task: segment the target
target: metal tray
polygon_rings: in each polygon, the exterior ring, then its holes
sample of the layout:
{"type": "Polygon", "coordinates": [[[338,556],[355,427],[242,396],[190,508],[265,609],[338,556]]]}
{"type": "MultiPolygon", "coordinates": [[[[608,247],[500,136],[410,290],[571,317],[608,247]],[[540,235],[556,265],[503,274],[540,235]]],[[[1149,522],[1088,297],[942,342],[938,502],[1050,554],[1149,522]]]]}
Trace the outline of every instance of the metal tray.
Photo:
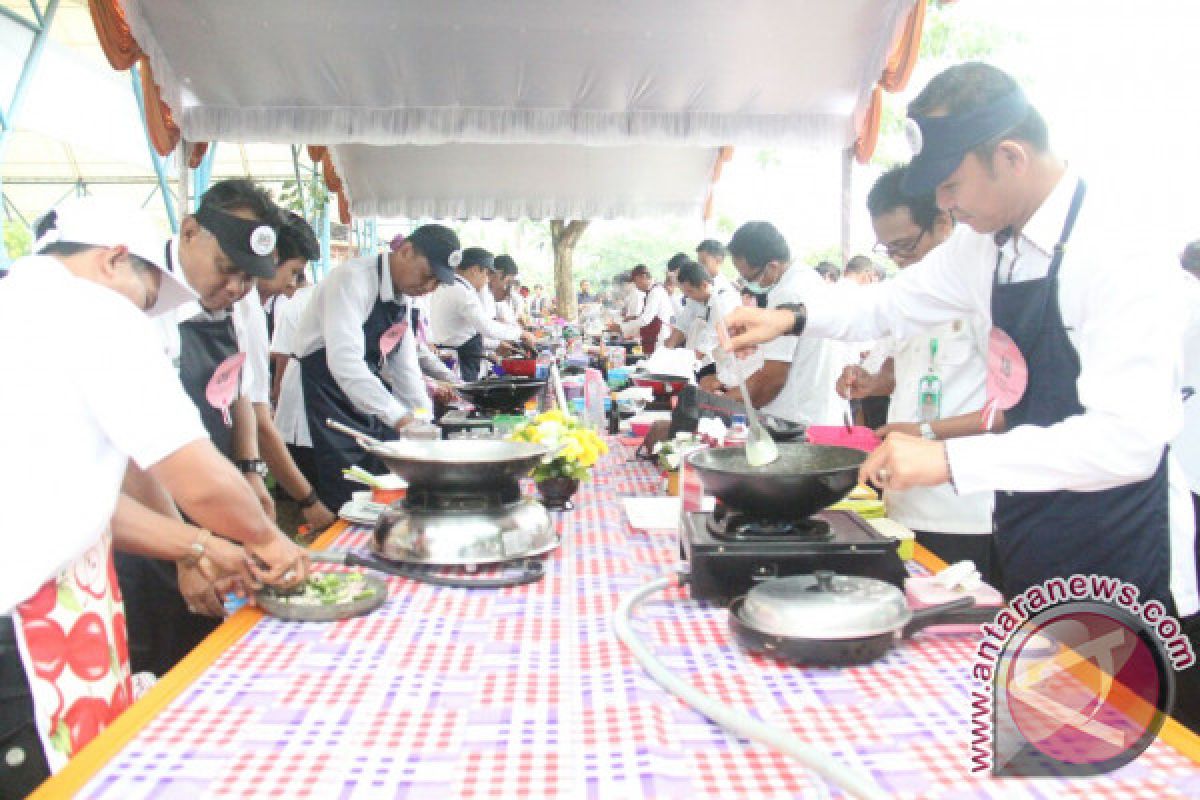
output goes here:
{"type": "Polygon", "coordinates": [[[374,595],[351,602],[333,605],[320,605],[304,606],[291,604],[270,590],[260,590],[255,597],[256,604],[266,613],[279,619],[293,621],[333,621],[368,614],[381,606],[388,600],[388,587],[385,581],[373,575],[363,575],[366,585],[376,590],[374,595]]]}

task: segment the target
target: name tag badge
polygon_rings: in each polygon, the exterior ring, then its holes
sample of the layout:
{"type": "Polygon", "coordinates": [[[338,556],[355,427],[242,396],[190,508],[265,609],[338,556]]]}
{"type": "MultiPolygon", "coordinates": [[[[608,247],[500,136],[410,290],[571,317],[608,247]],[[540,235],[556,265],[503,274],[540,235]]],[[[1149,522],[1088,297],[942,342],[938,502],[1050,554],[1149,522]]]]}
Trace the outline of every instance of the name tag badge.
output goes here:
{"type": "Polygon", "coordinates": [[[386,360],[401,342],[409,327],[409,323],[406,319],[404,322],[397,323],[388,328],[381,336],[379,340],[380,358],[380,369],[382,369],[386,360]]]}
{"type": "Polygon", "coordinates": [[[990,430],[998,410],[1008,410],[1017,405],[1026,390],[1028,381],[1028,369],[1024,358],[1018,347],[1009,335],[1000,328],[993,327],[989,334],[986,389],[987,399],[983,408],[984,430],[990,430]]]}
{"type": "Polygon", "coordinates": [[[227,358],[217,367],[206,388],[206,398],[211,406],[221,411],[224,423],[228,427],[232,426],[230,407],[238,395],[240,373],[247,357],[245,353],[239,352],[227,358]]]}

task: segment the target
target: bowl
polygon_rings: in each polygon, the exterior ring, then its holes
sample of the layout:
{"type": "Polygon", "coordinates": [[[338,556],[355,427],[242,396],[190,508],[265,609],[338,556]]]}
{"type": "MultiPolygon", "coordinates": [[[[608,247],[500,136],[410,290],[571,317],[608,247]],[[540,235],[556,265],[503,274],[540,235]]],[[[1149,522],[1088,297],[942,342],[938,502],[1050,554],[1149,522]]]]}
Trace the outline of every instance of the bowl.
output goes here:
{"type": "Polygon", "coordinates": [[[406,486],[401,488],[374,488],[370,493],[370,497],[371,501],[380,504],[389,505],[402,499],[406,496],[407,490],[406,486]]]}

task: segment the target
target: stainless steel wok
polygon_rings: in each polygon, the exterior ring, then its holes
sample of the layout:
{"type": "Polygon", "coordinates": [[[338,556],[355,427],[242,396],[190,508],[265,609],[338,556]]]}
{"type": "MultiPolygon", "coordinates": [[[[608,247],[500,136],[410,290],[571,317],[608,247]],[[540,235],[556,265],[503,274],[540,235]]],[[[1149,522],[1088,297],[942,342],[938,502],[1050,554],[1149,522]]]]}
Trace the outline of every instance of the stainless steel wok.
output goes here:
{"type": "Polygon", "coordinates": [[[408,481],[410,487],[454,491],[489,489],[507,482],[513,482],[526,475],[551,451],[548,447],[533,443],[491,440],[399,440],[390,442],[364,443],[368,452],[381,459],[392,472],[408,481]]]}

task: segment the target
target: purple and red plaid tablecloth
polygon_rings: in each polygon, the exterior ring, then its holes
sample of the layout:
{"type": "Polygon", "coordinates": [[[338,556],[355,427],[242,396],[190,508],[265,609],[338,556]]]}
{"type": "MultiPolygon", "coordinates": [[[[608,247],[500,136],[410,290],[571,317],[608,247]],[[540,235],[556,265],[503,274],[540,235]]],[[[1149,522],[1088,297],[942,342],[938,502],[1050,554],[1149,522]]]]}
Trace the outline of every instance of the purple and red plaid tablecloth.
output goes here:
{"type": "MultiPolygon", "coordinates": [[[[636,534],[626,524],[619,497],[656,492],[661,479],[618,445],[576,497],[577,510],[555,515],[564,544],[547,559],[547,578],[536,584],[501,591],[455,590],[392,578],[388,603],[369,616],[332,624],[301,624],[265,619],[234,645],[94,777],[80,796],[88,798],[338,798],[785,798],[818,796],[809,774],[768,748],[733,738],[653,684],[614,636],[610,616],[622,594],[662,574],[678,560],[675,536],[636,534]]],[[[969,669],[973,637],[918,637],[869,667],[803,670],[745,654],[732,642],[723,610],[694,603],[682,590],[671,590],[643,607],[638,626],[666,663],[708,694],[794,731],[801,739],[872,775],[887,794],[902,798],[1109,798],[1159,800],[1200,796],[1200,766],[1159,742],[1133,763],[1110,776],[1076,781],[1002,781],[968,775],[969,669]]],[[[366,548],[367,530],[351,527],[333,546],[366,548]]]]}

